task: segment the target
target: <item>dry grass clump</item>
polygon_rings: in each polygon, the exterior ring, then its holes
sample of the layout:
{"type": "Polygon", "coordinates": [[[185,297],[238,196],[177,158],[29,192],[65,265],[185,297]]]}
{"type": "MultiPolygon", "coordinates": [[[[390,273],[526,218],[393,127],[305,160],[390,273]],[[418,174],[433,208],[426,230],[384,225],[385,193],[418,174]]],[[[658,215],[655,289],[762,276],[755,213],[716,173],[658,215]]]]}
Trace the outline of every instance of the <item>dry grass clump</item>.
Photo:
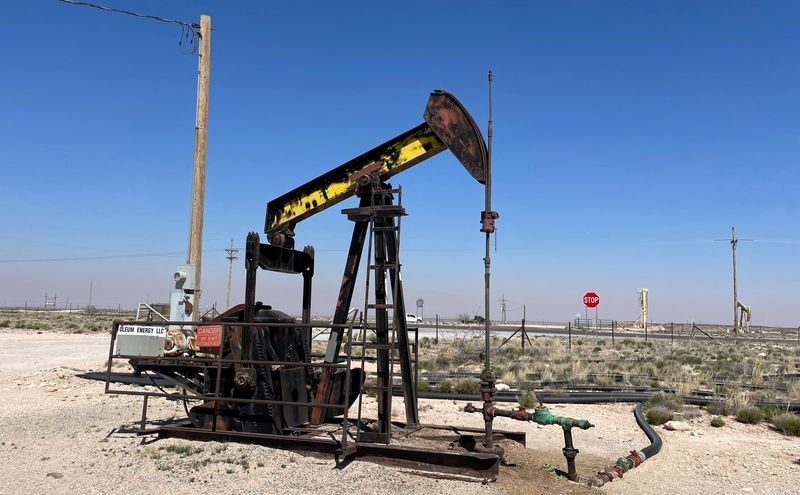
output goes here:
{"type": "Polygon", "coordinates": [[[663,392],[656,392],[644,405],[645,413],[647,421],[653,425],[661,425],[673,419],[675,412],[680,412],[683,407],[683,402],[680,396],[663,392]]]}
{"type": "Polygon", "coordinates": [[[571,364],[568,376],[570,380],[574,383],[580,384],[585,383],[589,373],[588,369],[588,365],[584,362],[580,360],[574,360],[571,364]]]}
{"type": "Polygon", "coordinates": [[[730,414],[730,410],[724,400],[720,400],[707,404],[709,405],[705,406],[706,410],[709,414],[722,416],[730,414]]]}
{"type": "Polygon", "coordinates": [[[518,397],[518,402],[520,406],[526,409],[530,409],[536,407],[539,403],[539,401],[535,394],[529,391],[527,391],[518,397]]]}
{"type": "Polygon", "coordinates": [[[647,409],[658,406],[662,407],[672,412],[678,412],[682,410],[683,406],[683,400],[681,396],[675,394],[671,394],[663,392],[656,392],[645,404],[645,408],[647,409]]]}
{"type": "Polygon", "coordinates": [[[457,382],[454,388],[456,393],[465,394],[472,394],[472,395],[480,393],[481,386],[480,381],[474,378],[468,378],[457,382]]]}
{"type": "Polygon", "coordinates": [[[672,411],[663,406],[658,405],[649,408],[646,412],[646,418],[648,422],[652,425],[661,425],[673,419],[674,416],[672,411]]]}
{"type": "Polygon", "coordinates": [[[753,406],[746,406],[738,409],[735,414],[736,420],[743,423],[748,424],[757,424],[761,422],[764,418],[764,414],[762,410],[757,407],[753,406]]]}
{"type": "Polygon", "coordinates": [[[764,378],[766,370],[766,366],[762,359],[758,359],[753,362],[751,370],[750,380],[753,385],[760,385],[764,383],[764,378]]]}
{"type": "Polygon", "coordinates": [[[751,392],[744,390],[739,390],[735,389],[730,391],[725,400],[725,408],[730,411],[735,415],[739,410],[750,406],[752,402],[751,392]]]}
{"type": "Polygon", "coordinates": [[[725,426],[725,422],[722,418],[717,416],[717,417],[712,418],[711,422],[710,423],[711,426],[717,428],[725,426]]]}
{"type": "Polygon", "coordinates": [[[800,436],[800,415],[789,412],[772,417],[772,423],[775,427],[777,429],[786,435],[793,436],[800,436]]]}
{"type": "Polygon", "coordinates": [[[453,385],[451,381],[447,379],[445,379],[438,383],[436,387],[436,391],[438,392],[445,393],[449,393],[452,391],[453,385]]]}
{"type": "Polygon", "coordinates": [[[787,396],[792,400],[796,401],[800,400],[800,379],[795,378],[788,383],[787,390],[787,396]]]}

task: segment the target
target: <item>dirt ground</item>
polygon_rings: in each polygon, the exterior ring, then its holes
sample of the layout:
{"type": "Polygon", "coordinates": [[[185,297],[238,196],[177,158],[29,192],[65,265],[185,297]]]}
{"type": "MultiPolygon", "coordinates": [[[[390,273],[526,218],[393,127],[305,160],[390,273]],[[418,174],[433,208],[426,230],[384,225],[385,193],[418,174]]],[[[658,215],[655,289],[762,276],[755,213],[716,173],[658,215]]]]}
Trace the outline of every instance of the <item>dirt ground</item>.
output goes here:
{"type": "MultiPolygon", "coordinates": [[[[0,335],[0,389],[5,403],[0,413],[0,493],[97,494],[122,493],[142,494],[159,492],[203,494],[320,493],[417,493],[458,494],[469,492],[534,494],[543,493],[673,494],[797,493],[800,482],[800,440],[779,434],[766,425],[742,425],[727,417],[724,428],[711,428],[706,413],[688,421],[689,431],[667,431],[657,428],[665,443],[660,454],[599,490],[571,483],[541,469],[545,462],[564,469],[563,436],[558,427],[543,427],[498,417],[496,428],[527,432],[527,450],[505,442],[511,467],[503,467],[497,482],[488,484],[433,478],[357,460],[340,469],[331,458],[306,456],[259,446],[152,439],[135,436],[131,431],[141,412],[141,398],[103,394],[103,383],[79,379],[75,373],[100,368],[106,360],[108,335],[91,335],[2,331],[0,335]]],[[[588,419],[598,426],[589,431],[574,431],[579,475],[586,477],[649,443],[634,421],[631,404],[579,406],[553,405],[552,413],[588,419]]],[[[420,416],[424,423],[482,426],[481,415],[460,413],[464,402],[420,400],[420,416]]],[[[168,420],[185,416],[182,403],[152,400],[149,417],[168,420]]],[[[403,416],[399,398],[394,407],[398,420],[403,416]]]]}

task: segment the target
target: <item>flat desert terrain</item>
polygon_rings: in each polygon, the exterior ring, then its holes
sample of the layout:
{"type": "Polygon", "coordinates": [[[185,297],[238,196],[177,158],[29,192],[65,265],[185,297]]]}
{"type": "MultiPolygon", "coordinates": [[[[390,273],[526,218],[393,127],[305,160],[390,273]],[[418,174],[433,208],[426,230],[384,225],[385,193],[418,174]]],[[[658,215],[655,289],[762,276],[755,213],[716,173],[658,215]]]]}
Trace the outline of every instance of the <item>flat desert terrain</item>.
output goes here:
{"type": "MultiPolygon", "coordinates": [[[[686,431],[669,431],[656,427],[665,442],[661,453],[619,479],[599,489],[570,483],[541,468],[546,462],[564,469],[563,438],[560,429],[498,418],[496,428],[527,432],[527,448],[505,444],[511,466],[501,468],[499,481],[488,484],[430,477],[418,473],[357,460],[339,467],[333,459],[250,445],[164,440],[136,436],[132,431],[141,413],[141,398],[103,394],[103,383],[77,378],[79,372],[101,369],[106,360],[109,334],[76,334],[6,330],[0,332],[0,389],[4,404],[0,411],[0,493],[95,494],[145,494],[163,492],[179,494],[356,493],[381,494],[420,493],[452,494],[475,493],[510,493],[705,494],[796,494],[800,485],[800,439],[781,435],[766,424],[743,425],[728,417],[724,428],[709,427],[710,416],[704,412],[689,420],[686,431]]],[[[632,404],[550,406],[554,414],[590,419],[597,428],[574,432],[579,475],[587,477],[649,443],[635,422],[632,404]]],[[[481,426],[481,415],[461,413],[464,402],[420,400],[422,422],[481,426]]],[[[185,417],[182,403],[155,399],[150,404],[149,418],[167,420],[185,417]]],[[[401,420],[402,408],[396,398],[394,411],[401,420]]]]}

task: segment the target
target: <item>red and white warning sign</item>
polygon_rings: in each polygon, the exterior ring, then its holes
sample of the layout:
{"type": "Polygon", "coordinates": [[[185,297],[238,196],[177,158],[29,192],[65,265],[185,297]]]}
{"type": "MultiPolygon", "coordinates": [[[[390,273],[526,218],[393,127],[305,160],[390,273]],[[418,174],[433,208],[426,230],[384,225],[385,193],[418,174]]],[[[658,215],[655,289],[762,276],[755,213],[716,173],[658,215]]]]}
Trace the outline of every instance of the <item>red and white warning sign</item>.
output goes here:
{"type": "Polygon", "coordinates": [[[223,327],[222,325],[205,325],[203,326],[199,326],[196,331],[196,345],[200,348],[219,348],[222,339],[223,327]]]}

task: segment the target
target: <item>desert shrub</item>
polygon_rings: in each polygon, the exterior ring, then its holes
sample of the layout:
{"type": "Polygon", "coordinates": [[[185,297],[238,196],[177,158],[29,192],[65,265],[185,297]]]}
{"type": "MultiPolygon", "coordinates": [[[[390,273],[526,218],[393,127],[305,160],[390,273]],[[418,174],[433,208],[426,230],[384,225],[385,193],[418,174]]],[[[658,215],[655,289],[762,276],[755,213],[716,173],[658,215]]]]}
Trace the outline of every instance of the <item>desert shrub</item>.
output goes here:
{"type": "Polygon", "coordinates": [[[652,425],[661,425],[673,419],[673,412],[667,408],[661,405],[657,405],[649,408],[646,413],[646,418],[648,422],[652,425]]]}
{"type": "Polygon", "coordinates": [[[464,334],[455,334],[451,342],[453,350],[452,359],[452,364],[457,366],[482,361],[483,359],[484,344],[483,339],[478,336],[466,333],[464,334]]]}
{"type": "Polygon", "coordinates": [[[456,393],[465,394],[476,394],[480,393],[480,388],[481,388],[479,380],[472,378],[461,380],[457,382],[454,388],[456,393]]]}
{"type": "Polygon", "coordinates": [[[522,353],[521,349],[514,347],[506,347],[497,353],[496,359],[504,361],[517,361],[521,357],[522,353]]]}
{"type": "Polygon", "coordinates": [[[434,340],[429,337],[422,337],[420,340],[420,347],[422,348],[426,348],[430,347],[434,340]]]}
{"type": "Polygon", "coordinates": [[[649,409],[653,407],[659,406],[663,407],[669,411],[672,412],[681,410],[683,406],[683,401],[681,397],[675,394],[658,391],[645,403],[645,408],[649,409]]]}
{"type": "Polygon", "coordinates": [[[764,419],[764,413],[758,407],[752,406],[745,406],[738,409],[735,414],[736,420],[743,423],[750,424],[756,424],[760,422],[764,419]]]}
{"type": "Polygon", "coordinates": [[[443,355],[437,355],[434,362],[437,368],[444,368],[449,366],[450,364],[450,359],[447,357],[443,355]]]}
{"type": "Polygon", "coordinates": [[[6,319],[1,321],[0,322],[0,328],[11,328],[11,324],[10,320],[6,319]]]}
{"type": "Polygon", "coordinates": [[[440,382],[439,382],[436,388],[438,392],[446,393],[450,393],[452,390],[453,386],[451,381],[446,379],[440,382]]]}
{"type": "Polygon", "coordinates": [[[518,402],[520,406],[527,409],[534,408],[539,402],[536,395],[529,391],[524,393],[518,397],[518,402]]]}
{"type": "Polygon", "coordinates": [[[763,361],[759,359],[753,362],[750,375],[751,383],[756,385],[764,383],[764,378],[766,371],[766,366],[763,361]]]}
{"type": "Polygon", "coordinates": [[[594,353],[598,353],[602,351],[601,347],[597,346],[592,349],[593,354],[594,353]]]}
{"type": "Polygon", "coordinates": [[[600,386],[607,386],[612,384],[614,380],[612,376],[606,375],[597,375],[593,377],[593,379],[594,383],[600,386]]]}
{"type": "Polygon", "coordinates": [[[771,421],[773,417],[780,415],[783,411],[783,410],[774,406],[761,406],[759,407],[764,414],[764,416],[767,421],[771,421]]]}
{"type": "Polygon", "coordinates": [[[426,379],[420,378],[417,384],[417,391],[420,392],[428,392],[430,389],[430,385],[428,380],[426,379]]]}
{"type": "Polygon", "coordinates": [[[785,435],[794,436],[800,436],[800,415],[792,413],[784,413],[779,415],[774,416],[771,421],[774,426],[785,435]]]}
{"type": "Polygon", "coordinates": [[[717,417],[712,418],[711,423],[710,421],[711,426],[717,428],[725,426],[725,422],[722,418],[717,416],[717,417]]]}
{"type": "Polygon", "coordinates": [[[200,453],[203,451],[203,447],[194,447],[188,444],[176,444],[174,445],[170,445],[163,447],[159,447],[159,450],[165,451],[169,453],[178,455],[182,457],[185,457],[200,453]]]}
{"type": "Polygon", "coordinates": [[[709,414],[716,415],[727,415],[731,413],[725,401],[719,400],[721,401],[716,401],[712,402],[705,406],[705,408],[709,414]]]}
{"type": "Polygon", "coordinates": [[[684,410],[680,413],[682,418],[685,420],[689,420],[697,418],[703,416],[703,412],[697,408],[693,407],[692,408],[688,408],[684,410]]]}

